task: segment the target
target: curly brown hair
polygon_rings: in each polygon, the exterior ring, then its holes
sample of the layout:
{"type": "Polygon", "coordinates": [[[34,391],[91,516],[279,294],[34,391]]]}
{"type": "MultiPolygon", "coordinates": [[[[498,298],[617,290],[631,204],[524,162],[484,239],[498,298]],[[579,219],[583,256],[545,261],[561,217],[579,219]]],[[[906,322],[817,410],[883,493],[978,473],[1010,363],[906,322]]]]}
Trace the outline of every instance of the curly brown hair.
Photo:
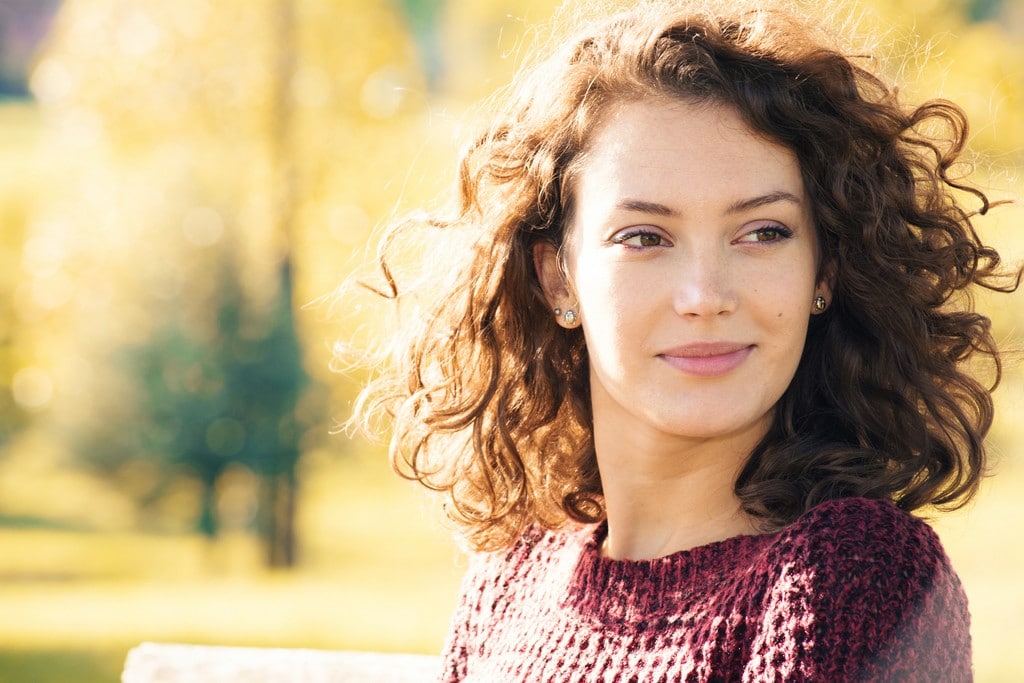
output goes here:
{"type": "MultiPolygon", "coordinates": [[[[556,324],[540,290],[530,253],[540,239],[560,246],[573,209],[574,179],[592,131],[611,104],[658,96],[725,105],[738,111],[752,131],[795,152],[814,211],[822,272],[830,281],[834,299],[825,315],[812,316],[804,352],[792,383],[777,404],[769,431],[751,453],[734,485],[744,509],[770,529],[782,527],[824,499],[853,496],[891,499],[905,511],[927,506],[955,507],[973,496],[985,467],[984,437],[993,419],[990,391],[999,380],[1000,365],[988,318],[972,310],[972,286],[1011,292],[1020,284],[1021,271],[1002,272],[998,253],[981,242],[970,219],[991,207],[986,195],[951,174],[968,138],[965,114],[951,102],[935,100],[910,108],[858,58],[844,54],[809,23],[777,10],[708,10],[652,3],[597,23],[520,77],[502,114],[465,152],[459,167],[458,207],[449,218],[430,217],[410,223],[472,236],[475,247],[422,319],[395,362],[364,389],[356,411],[364,419],[383,410],[393,416],[392,463],[401,473],[447,495],[447,509],[477,548],[501,548],[534,522],[554,528],[569,519],[589,523],[603,518],[602,484],[593,447],[586,344],[581,329],[565,331],[556,324]],[[991,382],[983,385],[970,370],[977,356],[991,361],[991,382]],[[980,203],[974,214],[962,206],[964,198],[980,203]]],[[[385,248],[381,264],[389,286],[384,295],[401,299],[385,248]]]]}

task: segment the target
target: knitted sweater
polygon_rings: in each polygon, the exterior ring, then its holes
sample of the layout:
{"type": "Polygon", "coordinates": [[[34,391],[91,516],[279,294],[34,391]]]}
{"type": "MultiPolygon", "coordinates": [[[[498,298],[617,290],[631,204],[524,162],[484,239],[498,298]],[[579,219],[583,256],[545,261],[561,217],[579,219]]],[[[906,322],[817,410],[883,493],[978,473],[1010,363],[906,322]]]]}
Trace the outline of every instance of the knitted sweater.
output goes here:
{"type": "Polygon", "coordinates": [[[445,650],[444,681],[506,682],[663,681],[828,681],[968,681],[972,679],[968,612],[965,594],[936,535],[928,525],[886,502],[855,498],[824,502],[778,533],[740,536],[648,561],[602,559],[598,549],[606,528],[604,524],[554,532],[533,529],[508,551],[472,557],[445,650]]]}

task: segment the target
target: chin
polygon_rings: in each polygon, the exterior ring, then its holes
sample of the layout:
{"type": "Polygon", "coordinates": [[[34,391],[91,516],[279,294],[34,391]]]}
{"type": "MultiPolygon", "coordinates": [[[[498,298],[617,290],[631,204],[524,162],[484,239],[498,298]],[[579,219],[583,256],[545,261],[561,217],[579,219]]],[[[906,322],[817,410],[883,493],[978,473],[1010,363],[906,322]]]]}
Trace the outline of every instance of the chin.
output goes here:
{"type": "Polygon", "coordinates": [[[766,432],[770,421],[768,415],[738,417],[731,419],[724,419],[721,414],[694,417],[690,416],[686,419],[667,420],[658,427],[664,433],[685,439],[702,440],[725,439],[744,436],[751,438],[756,435],[755,444],[766,432]]]}

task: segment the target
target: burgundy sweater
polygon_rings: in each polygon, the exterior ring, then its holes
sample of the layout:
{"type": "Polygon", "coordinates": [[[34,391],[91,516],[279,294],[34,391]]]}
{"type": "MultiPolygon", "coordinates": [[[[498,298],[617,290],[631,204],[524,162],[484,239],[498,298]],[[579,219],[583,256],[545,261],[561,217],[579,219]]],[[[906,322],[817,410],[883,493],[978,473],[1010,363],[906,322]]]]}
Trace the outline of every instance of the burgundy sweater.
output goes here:
{"type": "Polygon", "coordinates": [[[444,681],[508,682],[730,681],[920,681],[929,683],[972,680],[968,611],[965,594],[935,533],[925,523],[885,502],[855,498],[823,503],[777,534],[735,537],[651,561],[609,560],[598,555],[605,524],[551,532],[534,528],[507,552],[476,555],[471,561],[445,650],[444,681]]]}

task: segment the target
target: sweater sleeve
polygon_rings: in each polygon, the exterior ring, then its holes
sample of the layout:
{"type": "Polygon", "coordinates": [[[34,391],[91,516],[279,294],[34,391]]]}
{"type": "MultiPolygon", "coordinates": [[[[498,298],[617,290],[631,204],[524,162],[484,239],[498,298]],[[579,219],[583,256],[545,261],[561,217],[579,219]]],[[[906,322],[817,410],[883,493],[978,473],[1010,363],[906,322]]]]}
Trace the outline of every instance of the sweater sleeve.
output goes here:
{"type": "Polygon", "coordinates": [[[799,530],[784,536],[778,563],[778,580],[766,591],[764,617],[745,674],[745,681],[884,681],[959,682],[972,680],[969,618],[964,591],[933,529],[887,502],[850,499],[820,505],[799,530]]]}

